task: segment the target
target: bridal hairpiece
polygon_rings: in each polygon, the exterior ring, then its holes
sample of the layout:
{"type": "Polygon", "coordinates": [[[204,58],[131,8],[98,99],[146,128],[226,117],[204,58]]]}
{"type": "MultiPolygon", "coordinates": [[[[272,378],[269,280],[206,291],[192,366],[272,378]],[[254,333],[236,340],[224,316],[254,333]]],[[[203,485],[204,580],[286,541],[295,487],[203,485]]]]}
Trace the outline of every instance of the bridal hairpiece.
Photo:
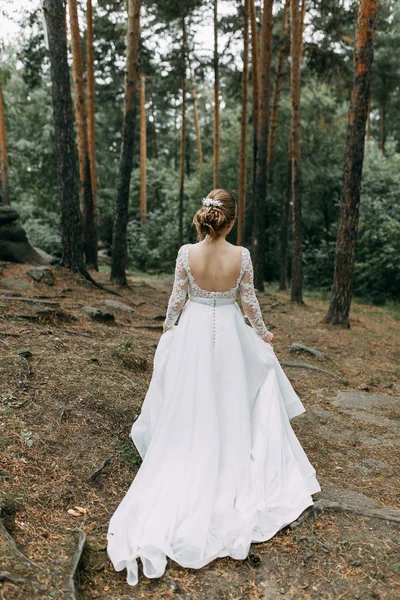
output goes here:
{"type": "Polygon", "coordinates": [[[222,202],[218,201],[220,200],[215,200],[207,197],[202,199],[202,202],[204,206],[212,206],[219,207],[223,206],[222,202]]]}

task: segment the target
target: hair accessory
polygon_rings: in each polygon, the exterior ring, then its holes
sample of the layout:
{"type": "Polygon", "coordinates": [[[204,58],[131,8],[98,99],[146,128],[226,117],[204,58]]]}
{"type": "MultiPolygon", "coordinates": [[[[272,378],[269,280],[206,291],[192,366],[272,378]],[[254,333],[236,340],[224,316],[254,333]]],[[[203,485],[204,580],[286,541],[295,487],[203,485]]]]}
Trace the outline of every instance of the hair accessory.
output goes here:
{"type": "Polygon", "coordinates": [[[207,197],[202,199],[202,202],[204,206],[212,206],[219,207],[223,206],[222,202],[218,201],[220,200],[215,200],[207,197]]]}

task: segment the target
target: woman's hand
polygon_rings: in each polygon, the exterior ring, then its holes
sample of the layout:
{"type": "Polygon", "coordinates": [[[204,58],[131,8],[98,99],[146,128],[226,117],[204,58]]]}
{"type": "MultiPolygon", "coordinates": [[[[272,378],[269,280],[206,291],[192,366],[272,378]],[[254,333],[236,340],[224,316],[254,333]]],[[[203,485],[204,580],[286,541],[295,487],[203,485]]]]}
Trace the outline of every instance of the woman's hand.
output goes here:
{"type": "Polygon", "coordinates": [[[264,338],[262,338],[264,342],[269,344],[273,347],[274,335],[273,333],[269,331],[264,338]]]}

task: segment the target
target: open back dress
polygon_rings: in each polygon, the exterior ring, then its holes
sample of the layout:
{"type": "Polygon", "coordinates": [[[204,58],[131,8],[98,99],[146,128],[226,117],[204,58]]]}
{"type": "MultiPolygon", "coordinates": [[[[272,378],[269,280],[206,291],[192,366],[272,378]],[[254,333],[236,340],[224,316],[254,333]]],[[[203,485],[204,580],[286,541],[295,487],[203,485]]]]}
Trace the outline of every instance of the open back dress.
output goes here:
{"type": "Polygon", "coordinates": [[[252,542],[266,541],[297,518],[313,502],[312,495],[320,490],[316,475],[290,424],[290,420],[306,410],[282,369],[272,347],[261,339],[268,333],[253,286],[253,268],[249,251],[241,246],[241,269],[234,288],[221,292],[207,291],[198,286],[189,266],[189,243],[178,251],[173,290],[169,301],[165,323],[169,327],[161,336],[155,354],[152,378],[139,416],[133,424],[130,435],[143,460],[134,480],[110,519],[107,536],[107,552],[116,571],[127,568],[127,583],[134,586],[138,581],[138,557],[142,562],[144,575],[150,578],[160,577],[164,573],[168,557],[183,567],[199,569],[218,557],[246,558],[252,542]],[[243,309],[251,324],[247,324],[237,302],[239,295],[243,309]]]}

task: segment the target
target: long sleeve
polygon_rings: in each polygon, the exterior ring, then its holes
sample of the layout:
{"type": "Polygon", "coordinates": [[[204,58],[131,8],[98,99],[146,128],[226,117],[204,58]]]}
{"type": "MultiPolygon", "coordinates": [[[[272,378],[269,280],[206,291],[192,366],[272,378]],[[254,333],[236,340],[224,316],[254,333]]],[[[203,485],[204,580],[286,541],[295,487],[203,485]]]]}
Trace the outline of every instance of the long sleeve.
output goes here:
{"type": "Polygon", "coordinates": [[[169,328],[174,325],[185,303],[188,287],[188,279],[184,264],[183,246],[179,249],[176,261],[173,289],[169,299],[165,321],[164,320],[164,325],[169,328]]]}
{"type": "Polygon", "coordinates": [[[243,309],[256,333],[262,338],[267,335],[268,331],[263,319],[259,303],[254,290],[253,267],[250,253],[246,248],[244,270],[239,286],[240,295],[243,309]]]}

